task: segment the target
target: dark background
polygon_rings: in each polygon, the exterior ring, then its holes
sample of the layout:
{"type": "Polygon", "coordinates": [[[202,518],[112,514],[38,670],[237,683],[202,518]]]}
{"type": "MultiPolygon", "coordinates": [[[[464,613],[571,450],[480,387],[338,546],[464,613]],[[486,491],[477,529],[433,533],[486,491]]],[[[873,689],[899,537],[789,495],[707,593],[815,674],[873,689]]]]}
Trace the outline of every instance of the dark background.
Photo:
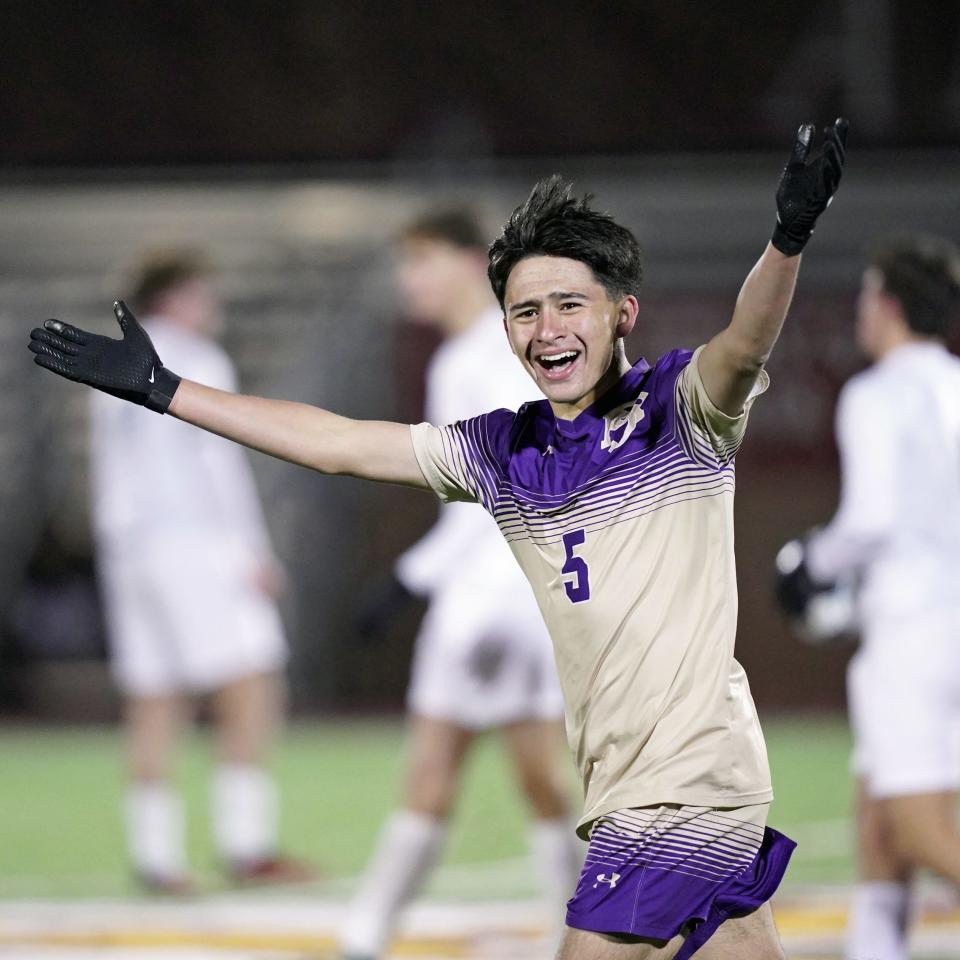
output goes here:
{"type": "Polygon", "coordinates": [[[808,117],[827,123],[839,111],[855,116],[853,140],[860,148],[960,145],[960,41],[956,3],[939,0],[821,0],[789,4],[762,2],[517,2],[379,3],[346,0],[210,3],[133,0],[123,3],[14,0],[0,6],[0,160],[5,166],[281,163],[460,155],[501,157],[780,147],[786,128],[808,117]]]}

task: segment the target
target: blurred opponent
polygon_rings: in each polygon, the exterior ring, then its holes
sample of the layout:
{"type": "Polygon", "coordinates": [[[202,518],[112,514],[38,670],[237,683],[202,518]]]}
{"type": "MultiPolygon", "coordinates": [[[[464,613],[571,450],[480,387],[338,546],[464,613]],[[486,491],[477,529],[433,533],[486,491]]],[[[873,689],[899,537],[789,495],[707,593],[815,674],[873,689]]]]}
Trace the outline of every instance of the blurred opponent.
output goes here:
{"type": "MultiPolygon", "coordinates": [[[[229,877],[240,882],[306,879],[306,866],[277,855],[277,792],[264,764],[282,712],[286,643],[275,601],[283,585],[283,570],[274,555],[247,459],[240,448],[220,438],[165,421],[107,394],[95,393],[91,409],[93,517],[100,583],[108,622],[113,673],[125,699],[128,777],[124,813],[129,853],[136,876],[147,889],[158,892],[188,892],[192,885],[186,859],[182,803],[171,781],[175,740],[197,694],[212,694],[218,763],[212,781],[211,814],[217,848],[229,877]]],[[[132,299],[139,304],[154,342],[194,376],[227,390],[238,384],[232,362],[214,339],[222,325],[221,308],[209,265],[200,253],[173,249],[147,255],[134,278],[132,299]]]]}
{"type": "MultiPolygon", "coordinates": [[[[431,489],[444,501],[475,501],[493,515],[533,588],[553,641],[564,699],[568,741],[582,779],[585,805],[577,829],[591,844],[568,910],[559,960],[777,960],[783,956],[769,901],[784,875],[794,843],[766,824],[772,792],[764,741],[744,671],[734,657],[737,605],[733,526],[734,462],[753,400],[769,386],[765,366],[785,320],[806,244],[839,185],[845,160],[846,121],[837,119],[814,150],[814,125],[801,125],[776,190],[777,219],[770,239],[742,286],[729,323],[696,351],[675,348],[652,364],[627,359],[625,341],[637,322],[643,258],[635,235],[555,176],[537,184],[490,248],[488,272],[514,354],[547,398],[442,426],[355,420],[307,405],[235,395],[181,377],[165,366],[140,324],[121,301],[114,306],[123,339],[101,337],[54,319],[31,331],[29,346],[38,366],[319,471],[431,489]]],[[[703,212],[722,218],[721,206],[703,212]]]]}
{"type": "Polygon", "coordinates": [[[927,867],[960,887],[960,839],[955,814],[960,775],[960,362],[944,346],[949,323],[960,303],[960,253],[943,239],[910,237],[890,240],[876,247],[863,276],[856,317],[856,340],[873,365],[844,386],[837,412],[837,434],[842,466],[842,498],[834,521],[807,541],[804,567],[814,588],[855,573],[860,579],[858,612],[863,638],[848,672],[848,699],[854,739],[853,765],[858,778],[859,886],[855,892],[848,934],[848,959],[906,960],[910,886],[917,868],[927,867]]]}
{"type": "MultiPolygon", "coordinates": [[[[469,747],[479,731],[501,726],[534,818],[530,836],[533,859],[557,916],[576,881],[582,858],[572,826],[561,756],[563,704],[549,636],[529,585],[491,518],[470,504],[442,504],[439,521],[396,563],[394,580],[364,612],[365,633],[379,633],[405,596],[429,596],[430,605],[418,637],[408,703],[412,718],[409,768],[403,809],[390,817],[342,931],[342,950],[351,959],[380,957],[400,907],[413,896],[440,855],[469,747]]],[[[425,414],[431,423],[452,423],[500,406],[515,410],[539,393],[511,356],[503,334],[502,316],[486,277],[486,241],[477,215],[467,208],[448,207],[428,212],[402,232],[398,282],[411,316],[434,326],[445,338],[429,363],[425,414]]]]}

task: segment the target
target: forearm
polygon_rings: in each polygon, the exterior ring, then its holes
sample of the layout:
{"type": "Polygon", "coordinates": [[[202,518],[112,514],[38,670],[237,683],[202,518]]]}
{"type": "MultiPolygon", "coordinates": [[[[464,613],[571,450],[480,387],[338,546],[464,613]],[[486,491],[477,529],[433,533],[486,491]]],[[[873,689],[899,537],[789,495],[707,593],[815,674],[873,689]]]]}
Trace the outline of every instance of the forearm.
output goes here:
{"type": "Polygon", "coordinates": [[[417,486],[426,486],[412,451],[408,427],[393,423],[352,420],[306,404],[228,393],[184,379],[173,397],[168,413],[182,420],[272,456],[328,474],[344,474],[417,486]]]}
{"type": "Polygon", "coordinates": [[[761,370],[767,361],[778,338],[794,293],[801,256],[787,257],[769,243],[741,287],[731,322],[705,346],[699,359],[700,371],[707,391],[714,403],[723,411],[733,416],[739,414],[761,370]]]}
{"type": "Polygon", "coordinates": [[[725,348],[731,353],[733,362],[755,377],[767,361],[779,336],[794,293],[801,256],[786,257],[769,242],[761,257],[750,272],[740,290],[731,322],[724,332],[725,348]]]}

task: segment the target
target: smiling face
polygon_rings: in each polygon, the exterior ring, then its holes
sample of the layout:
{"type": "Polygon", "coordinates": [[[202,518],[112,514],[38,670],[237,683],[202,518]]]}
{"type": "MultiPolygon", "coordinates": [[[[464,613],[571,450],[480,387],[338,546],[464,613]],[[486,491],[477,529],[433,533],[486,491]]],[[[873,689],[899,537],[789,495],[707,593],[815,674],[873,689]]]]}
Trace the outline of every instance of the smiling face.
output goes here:
{"type": "Polygon", "coordinates": [[[636,321],[638,305],[632,294],[613,300],[586,263],[562,257],[532,256],[518,262],[508,276],[504,297],[505,326],[512,349],[551,404],[556,416],[563,419],[573,419],[622,376],[628,366],[621,341],[632,329],[636,321]]]}

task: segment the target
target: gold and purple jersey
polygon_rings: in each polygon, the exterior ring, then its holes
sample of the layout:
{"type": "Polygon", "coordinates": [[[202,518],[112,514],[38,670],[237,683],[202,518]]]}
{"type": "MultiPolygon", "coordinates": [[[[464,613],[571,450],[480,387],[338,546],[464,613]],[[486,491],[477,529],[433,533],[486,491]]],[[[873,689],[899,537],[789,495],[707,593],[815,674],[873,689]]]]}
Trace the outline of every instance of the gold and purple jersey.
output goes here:
{"type": "Polygon", "coordinates": [[[729,417],[711,403],[698,372],[697,354],[675,349],[652,366],[641,360],[595,403],[570,421],[556,418],[547,400],[525,404],[516,414],[502,409],[448,426],[418,425],[411,427],[415,452],[426,480],[442,500],[477,501],[494,517],[532,586],[553,642],[565,701],[567,737],[583,782],[585,809],[579,827],[584,836],[595,818],[618,809],[667,803],[728,808],[769,801],[772,797],[765,747],[744,670],[734,658],[737,611],[733,520],[734,462],[752,402],[769,384],[764,371],[739,417],[729,417]]]}

